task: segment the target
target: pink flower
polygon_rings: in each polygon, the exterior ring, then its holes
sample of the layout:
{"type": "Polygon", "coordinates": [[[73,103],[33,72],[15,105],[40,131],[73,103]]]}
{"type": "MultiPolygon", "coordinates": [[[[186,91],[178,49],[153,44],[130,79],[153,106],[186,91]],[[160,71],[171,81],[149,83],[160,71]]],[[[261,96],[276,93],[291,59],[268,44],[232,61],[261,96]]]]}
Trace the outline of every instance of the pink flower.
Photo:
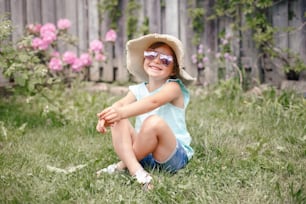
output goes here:
{"type": "Polygon", "coordinates": [[[97,40],[93,40],[90,44],[90,51],[99,52],[103,50],[103,45],[101,41],[97,40]]]}
{"type": "Polygon", "coordinates": [[[56,28],[54,24],[50,23],[47,23],[43,25],[40,30],[40,35],[43,36],[44,36],[44,33],[47,32],[51,32],[56,33],[56,28]]]}
{"type": "Polygon", "coordinates": [[[57,25],[58,29],[63,30],[67,29],[71,27],[71,23],[69,19],[59,19],[57,23],[57,25]]]}
{"type": "Polygon", "coordinates": [[[207,63],[209,60],[209,58],[205,56],[202,61],[204,62],[202,63],[207,63]]]}
{"type": "Polygon", "coordinates": [[[201,54],[205,51],[203,50],[204,48],[203,44],[200,44],[198,48],[198,53],[201,54]]]}
{"type": "Polygon", "coordinates": [[[233,36],[229,33],[227,33],[225,37],[225,39],[229,39],[233,36]]]}
{"type": "Polygon", "coordinates": [[[77,72],[81,71],[84,66],[83,61],[81,59],[77,58],[76,58],[73,63],[71,69],[72,67],[72,70],[77,72]]]}
{"type": "Polygon", "coordinates": [[[32,24],[29,24],[27,27],[28,31],[33,34],[38,34],[39,33],[41,28],[41,24],[34,24],[36,25],[32,24]]]}
{"type": "Polygon", "coordinates": [[[49,69],[56,71],[61,71],[63,69],[61,60],[58,58],[55,57],[51,58],[51,59],[49,63],[49,69]]]}
{"type": "Polygon", "coordinates": [[[106,34],[105,41],[110,42],[115,42],[117,37],[117,36],[116,32],[112,29],[110,29],[106,34]]]}
{"type": "Polygon", "coordinates": [[[34,49],[44,50],[48,49],[49,43],[40,38],[37,37],[33,39],[31,44],[34,49]]]}
{"type": "Polygon", "coordinates": [[[52,58],[53,57],[59,58],[60,56],[59,52],[55,51],[54,50],[51,54],[52,58]]]}
{"type": "Polygon", "coordinates": [[[87,53],[83,53],[82,55],[81,53],[80,59],[82,62],[84,66],[90,66],[92,64],[92,60],[90,55],[87,53]]]}
{"type": "Polygon", "coordinates": [[[37,37],[33,38],[33,39],[31,44],[34,49],[38,49],[39,47],[42,43],[42,39],[38,37],[37,37]]]}
{"type": "Polygon", "coordinates": [[[202,63],[198,63],[198,68],[202,68],[200,69],[204,68],[204,64],[202,63]]]}
{"type": "Polygon", "coordinates": [[[68,64],[73,64],[77,57],[76,58],[76,54],[70,51],[66,51],[63,55],[63,61],[68,64]]]}
{"type": "Polygon", "coordinates": [[[51,31],[45,31],[45,32],[41,34],[41,36],[43,40],[44,41],[49,44],[50,44],[57,39],[57,37],[55,33],[51,31]]]}
{"type": "Polygon", "coordinates": [[[50,44],[49,42],[42,39],[42,40],[39,46],[39,50],[47,50],[50,44]]]}
{"type": "Polygon", "coordinates": [[[227,39],[222,39],[222,43],[223,45],[227,45],[229,43],[227,39]]]}
{"type": "Polygon", "coordinates": [[[218,59],[221,57],[221,53],[217,52],[219,53],[216,53],[216,58],[218,58],[218,59]]]}
{"type": "Polygon", "coordinates": [[[96,54],[95,52],[95,59],[98,61],[105,61],[106,60],[106,56],[102,54],[97,52],[96,54]]]}
{"type": "Polygon", "coordinates": [[[230,59],[230,54],[228,53],[224,53],[224,58],[228,60],[230,59]]]}
{"type": "Polygon", "coordinates": [[[192,59],[192,63],[195,64],[197,63],[197,55],[195,54],[193,54],[191,58],[192,59]]]}

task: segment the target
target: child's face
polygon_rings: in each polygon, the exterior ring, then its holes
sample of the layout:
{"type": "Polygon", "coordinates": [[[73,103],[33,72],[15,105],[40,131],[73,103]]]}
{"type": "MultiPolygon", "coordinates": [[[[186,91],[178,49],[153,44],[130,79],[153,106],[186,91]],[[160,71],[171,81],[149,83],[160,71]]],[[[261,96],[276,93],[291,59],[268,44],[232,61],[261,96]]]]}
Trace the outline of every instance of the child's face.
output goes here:
{"type": "Polygon", "coordinates": [[[144,59],[144,69],[147,74],[148,74],[149,78],[153,78],[161,80],[165,80],[169,78],[170,76],[175,75],[174,70],[174,60],[173,53],[169,46],[165,45],[163,45],[153,49],[148,49],[146,54],[147,54],[144,59]]]}

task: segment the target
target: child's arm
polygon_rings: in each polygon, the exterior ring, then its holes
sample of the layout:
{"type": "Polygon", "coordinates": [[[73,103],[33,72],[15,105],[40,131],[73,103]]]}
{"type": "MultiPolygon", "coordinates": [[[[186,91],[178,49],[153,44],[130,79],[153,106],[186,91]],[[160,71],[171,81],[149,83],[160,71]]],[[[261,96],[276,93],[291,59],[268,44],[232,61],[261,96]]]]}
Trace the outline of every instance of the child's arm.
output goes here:
{"type": "MultiPolygon", "coordinates": [[[[122,107],[135,101],[136,101],[136,99],[133,93],[129,91],[126,96],[114,103],[111,107],[117,108],[122,107]]],[[[102,115],[103,111],[99,113],[97,113],[97,115],[99,119],[103,119],[102,115]]],[[[107,123],[110,124],[112,123],[107,123]]]]}
{"type": "Polygon", "coordinates": [[[115,106],[107,108],[100,113],[100,118],[106,119],[105,120],[109,123],[114,123],[122,119],[131,117],[139,115],[153,110],[156,108],[165,104],[173,101],[182,95],[182,93],[179,84],[175,82],[170,82],[166,84],[165,84],[163,88],[157,93],[151,96],[149,96],[141,100],[137,101],[133,103],[130,103],[124,106],[115,106]]]}
{"type": "MultiPolygon", "coordinates": [[[[113,104],[112,107],[120,107],[133,102],[137,99],[135,97],[131,92],[127,92],[129,93],[124,97],[118,101],[113,104]]],[[[97,131],[101,133],[105,133],[107,131],[106,127],[107,127],[113,124],[114,123],[110,123],[101,117],[101,113],[103,112],[101,112],[97,114],[98,118],[99,118],[98,121],[96,128],[97,131]]]]}

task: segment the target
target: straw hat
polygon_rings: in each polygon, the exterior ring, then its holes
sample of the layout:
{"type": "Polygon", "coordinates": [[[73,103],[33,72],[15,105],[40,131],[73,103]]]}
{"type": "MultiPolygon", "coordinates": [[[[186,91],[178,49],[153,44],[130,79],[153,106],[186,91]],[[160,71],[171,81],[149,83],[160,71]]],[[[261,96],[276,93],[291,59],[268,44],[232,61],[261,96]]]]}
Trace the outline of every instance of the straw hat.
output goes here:
{"type": "Polygon", "coordinates": [[[150,34],[128,41],[126,46],[127,54],[127,68],[131,74],[140,79],[144,81],[148,81],[148,76],[144,70],[143,66],[144,58],[144,51],[151,45],[156,42],[163,42],[170,46],[173,50],[176,56],[179,68],[178,78],[182,80],[186,85],[194,81],[195,79],[187,73],[184,69],[184,52],[182,44],[180,40],[173,36],[165,34],[158,34],[150,34]]]}

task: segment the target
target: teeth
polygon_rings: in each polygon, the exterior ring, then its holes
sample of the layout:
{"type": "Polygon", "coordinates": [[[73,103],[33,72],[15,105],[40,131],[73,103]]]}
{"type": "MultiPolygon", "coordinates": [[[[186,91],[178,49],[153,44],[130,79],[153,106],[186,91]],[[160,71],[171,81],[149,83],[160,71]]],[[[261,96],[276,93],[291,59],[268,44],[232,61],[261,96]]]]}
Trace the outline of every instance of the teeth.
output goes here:
{"type": "Polygon", "coordinates": [[[152,69],[157,70],[161,70],[159,67],[155,66],[148,66],[152,69]]]}

